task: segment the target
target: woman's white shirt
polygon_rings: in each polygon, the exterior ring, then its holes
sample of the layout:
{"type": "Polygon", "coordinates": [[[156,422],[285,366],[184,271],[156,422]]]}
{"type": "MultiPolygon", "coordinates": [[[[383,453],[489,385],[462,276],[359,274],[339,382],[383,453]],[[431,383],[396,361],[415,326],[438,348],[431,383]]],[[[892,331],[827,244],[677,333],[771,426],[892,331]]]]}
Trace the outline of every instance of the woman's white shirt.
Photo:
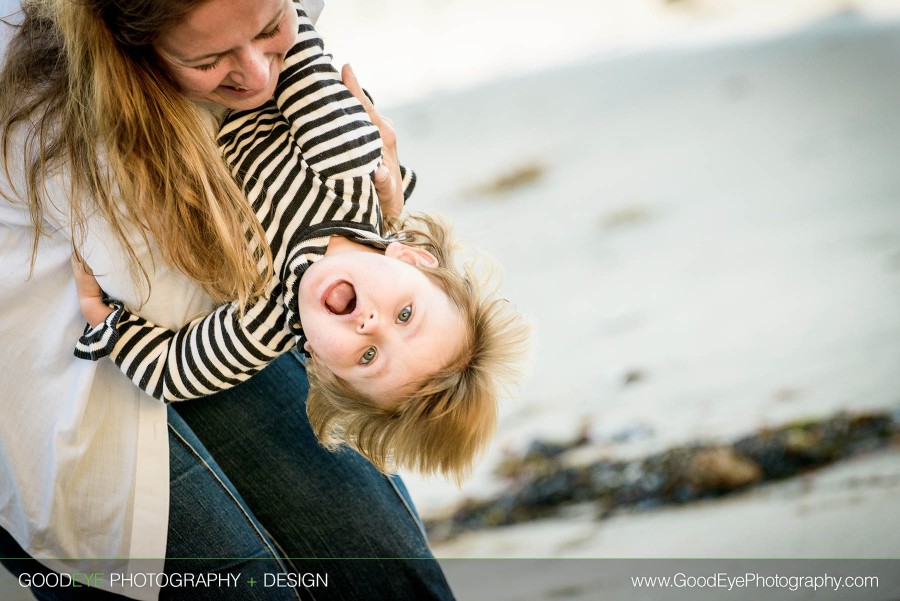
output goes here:
{"type": "MultiPolygon", "coordinates": [[[[100,581],[108,586],[112,573],[162,572],[166,547],[169,495],[169,454],[165,405],[138,390],[110,361],[93,362],[76,359],[72,350],[85,325],[78,304],[70,265],[71,247],[66,217],[66,185],[60,180],[47,181],[48,194],[56,208],[45,212],[50,235],[41,239],[33,270],[29,275],[33,230],[27,206],[0,200],[0,339],[3,346],[0,393],[0,523],[27,552],[52,569],[62,572],[99,572],[108,576],[100,581]]],[[[152,293],[148,295],[140,279],[133,278],[121,247],[103,219],[89,219],[83,254],[107,292],[159,325],[175,329],[213,306],[201,289],[179,273],[164,266],[156,249],[134,237],[134,248],[150,276],[152,293]]],[[[115,587],[115,592],[139,599],[155,600],[160,590],[151,586],[115,587]]],[[[11,173],[11,181],[0,175],[1,190],[24,189],[22,173],[11,173]]],[[[311,15],[319,15],[322,0],[309,0],[302,3],[311,15]]],[[[0,16],[10,14],[19,3],[0,0],[0,16]]],[[[0,55],[5,49],[6,32],[0,32],[0,55]]]]}
{"type": "MultiPolygon", "coordinates": [[[[141,392],[109,362],[86,362],[73,357],[73,343],[84,329],[71,274],[69,229],[57,211],[45,211],[50,235],[41,239],[33,271],[29,274],[32,228],[26,206],[2,201],[0,208],[0,307],[0,338],[5,348],[0,384],[0,523],[28,553],[56,571],[115,573],[162,571],[162,559],[130,567],[128,559],[94,560],[89,558],[164,557],[168,519],[168,443],[165,405],[141,392]]],[[[90,219],[83,252],[104,288],[138,306],[146,298],[141,310],[176,327],[212,307],[207,295],[180,274],[162,266],[155,251],[137,241],[135,249],[143,265],[148,265],[153,293],[148,296],[131,275],[124,252],[104,221],[90,219]]],[[[54,205],[65,211],[65,187],[51,180],[47,189],[54,205]]],[[[128,593],[138,599],[156,599],[156,587],[138,587],[128,593]]],[[[23,180],[13,173],[15,184],[21,189],[23,180]]],[[[0,180],[6,192],[11,182],[0,180]]]]}

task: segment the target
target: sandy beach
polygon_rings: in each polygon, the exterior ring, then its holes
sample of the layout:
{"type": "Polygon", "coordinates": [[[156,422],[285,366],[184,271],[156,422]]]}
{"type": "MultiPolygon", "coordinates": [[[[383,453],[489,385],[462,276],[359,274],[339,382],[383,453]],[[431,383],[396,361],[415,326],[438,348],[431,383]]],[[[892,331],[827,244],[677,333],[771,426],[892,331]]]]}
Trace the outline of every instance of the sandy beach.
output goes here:
{"type": "MultiPolygon", "coordinates": [[[[535,320],[538,341],[531,378],[505,406],[498,440],[472,480],[461,489],[408,475],[407,481],[423,515],[440,515],[464,497],[488,496],[500,486],[492,471],[503,451],[522,449],[534,438],[568,440],[587,422],[595,455],[633,457],[692,441],[726,441],[764,427],[846,411],[895,410],[900,406],[900,179],[893,164],[900,155],[899,22],[870,20],[845,10],[788,33],[734,43],[658,49],[579,64],[492,84],[393,111],[407,156],[414,156],[422,180],[415,206],[445,212],[474,244],[490,250],[505,268],[507,293],[535,320]]],[[[896,516],[900,453],[889,451],[731,498],[692,507],[594,520],[591,508],[557,519],[468,535],[434,546],[438,557],[900,557],[900,540],[883,532],[896,516]]],[[[544,575],[525,565],[508,573],[508,597],[484,582],[461,576],[457,589],[462,599],[543,599],[544,575]]]]}
{"type": "MultiPolygon", "coordinates": [[[[838,412],[897,407],[900,319],[898,265],[900,254],[900,180],[893,166],[898,150],[897,22],[871,22],[843,12],[792,34],[739,44],[651,51],[622,58],[589,62],[496,84],[394,111],[406,155],[415,156],[422,181],[415,207],[444,212],[471,243],[489,250],[505,268],[507,294],[536,322],[537,342],[532,375],[513,400],[503,405],[503,424],[493,451],[463,494],[489,489],[491,463],[502,450],[520,448],[533,438],[571,438],[585,420],[594,439],[614,455],[642,454],[692,440],[727,440],[761,427],[838,412]],[[517,188],[493,193],[491,186],[501,175],[536,168],[540,174],[517,188]]],[[[425,512],[454,496],[454,488],[412,481],[425,512]]]]}
{"type": "MultiPolygon", "coordinates": [[[[400,135],[401,155],[421,178],[410,208],[444,213],[468,242],[490,252],[504,268],[506,293],[535,324],[536,343],[527,381],[503,405],[498,437],[470,480],[462,486],[405,474],[407,484],[423,517],[443,516],[463,499],[489,496],[503,485],[493,472],[503,453],[521,451],[534,439],[569,440],[584,427],[591,441],[584,455],[618,458],[638,457],[692,441],[728,441],[766,427],[848,411],[900,411],[900,77],[900,20],[853,10],[853,3],[831,3],[809,20],[782,20],[735,41],[713,29],[692,39],[674,25],[665,29],[669,43],[640,44],[624,35],[612,52],[582,51],[531,71],[485,69],[481,82],[400,90],[386,102],[400,135]]],[[[722,499],[650,512],[624,512],[599,521],[592,506],[573,506],[552,519],[468,534],[433,546],[438,558],[610,558],[637,557],[900,558],[896,524],[900,514],[900,452],[897,447],[722,499]]],[[[476,578],[447,562],[447,574],[460,600],[616,599],[622,583],[568,579],[563,587],[528,564],[506,564],[499,576],[476,578]]],[[[31,597],[0,569],[0,598],[13,600],[31,597]]],[[[845,597],[890,599],[900,597],[900,587],[878,597],[845,597]]]]}

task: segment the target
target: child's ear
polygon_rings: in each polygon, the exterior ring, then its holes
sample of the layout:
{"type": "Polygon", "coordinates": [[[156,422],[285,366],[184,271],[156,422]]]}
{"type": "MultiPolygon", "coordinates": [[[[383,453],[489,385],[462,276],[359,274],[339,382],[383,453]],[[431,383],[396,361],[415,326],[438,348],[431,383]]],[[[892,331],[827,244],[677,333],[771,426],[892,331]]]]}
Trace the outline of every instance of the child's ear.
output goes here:
{"type": "Polygon", "coordinates": [[[425,249],[408,246],[399,242],[392,242],[387,247],[385,251],[385,255],[408,263],[415,266],[438,267],[438,261],[434,255],[425,249]]]}

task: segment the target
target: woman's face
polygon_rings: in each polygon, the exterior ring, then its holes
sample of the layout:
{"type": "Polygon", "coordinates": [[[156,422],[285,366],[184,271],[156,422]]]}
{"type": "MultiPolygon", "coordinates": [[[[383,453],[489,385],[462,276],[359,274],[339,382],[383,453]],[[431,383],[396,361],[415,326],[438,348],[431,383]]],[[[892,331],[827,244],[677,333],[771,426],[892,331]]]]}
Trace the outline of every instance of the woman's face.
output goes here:
{"type": "Polygon", "coordinates": [[[273,96],[284,55],[294,45],[297,29],[297,15],[290,0],[208,0],[189,13],[186,19],[159,38],[154,47],[162,62],[163,67],[175,81],[182,93],[193,100],[209,102],[232,109],[245,110],[259,107],[273,96]]]}

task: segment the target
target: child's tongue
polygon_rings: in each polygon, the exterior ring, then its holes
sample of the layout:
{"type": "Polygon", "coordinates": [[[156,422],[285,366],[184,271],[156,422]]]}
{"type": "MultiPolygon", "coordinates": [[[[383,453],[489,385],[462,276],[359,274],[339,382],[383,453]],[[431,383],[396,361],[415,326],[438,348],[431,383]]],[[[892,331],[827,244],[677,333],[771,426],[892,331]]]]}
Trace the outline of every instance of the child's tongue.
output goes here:
{"type": "Polygon", "coordinates": [[[347,282],[340,282],[331,289],[324,300],[326,306],[329,311],[338,315],[345,315],[350,313],[354,310],[356,303],[355,291],[352,285],[347,282]]]}

